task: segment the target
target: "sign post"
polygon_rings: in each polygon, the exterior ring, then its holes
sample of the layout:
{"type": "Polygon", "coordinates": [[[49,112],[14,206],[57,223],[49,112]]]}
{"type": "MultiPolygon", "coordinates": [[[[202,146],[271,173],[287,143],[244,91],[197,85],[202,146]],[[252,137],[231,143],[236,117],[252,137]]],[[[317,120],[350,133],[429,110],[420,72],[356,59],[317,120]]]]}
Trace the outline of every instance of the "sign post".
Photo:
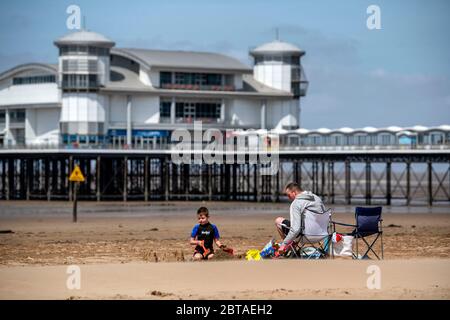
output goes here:
{"type": "Polygon", "coordinates": [[[70,181],[74,183],[74,187],[73,208],[73,222],[77,222],[77,193],[79,186],[80,182],[84,182],[86,180],[85,179],[78,165],[76,165],[69,178],[69,182],[70,181]]]}

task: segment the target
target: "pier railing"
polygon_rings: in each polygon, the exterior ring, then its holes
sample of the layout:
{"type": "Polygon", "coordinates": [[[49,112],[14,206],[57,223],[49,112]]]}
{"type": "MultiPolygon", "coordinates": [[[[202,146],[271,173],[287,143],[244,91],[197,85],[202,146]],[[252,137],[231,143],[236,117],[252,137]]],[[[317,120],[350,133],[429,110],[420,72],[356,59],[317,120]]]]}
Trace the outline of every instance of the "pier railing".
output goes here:
{"type": "MultiPolygon", "coordinates": [[[[176,144],[158,143],[147,143],[130,145],[122,144],[123,145],[108,143],[110,144],[83,144],[76,143],[72,144],[34,144],[26,145],[22,144],[14,145],[0,145],[0,151],[7,152],[13,150],[72,150],[122,150],[126,151],[139,150],[150,150],[155,151],[159,150],[163,151],[174,150],[176,149],[176,144]]],[[[450,144],[433,145],[428,144],[426,145],[367,145],[329,146],[298,146],[282,145],[275,148],[265,147],[261,150],[277,151],[337,151],[375,151],[416,150],[450,150],[450,144]]],[[[206,144],[205,143],[199,148],[197,144],[192,144],[192,150],[200,150],[205,148],[206,144]]],[[[255,146],[247,146],[242,150],[255,151],[259,149],[255,146]]]]}

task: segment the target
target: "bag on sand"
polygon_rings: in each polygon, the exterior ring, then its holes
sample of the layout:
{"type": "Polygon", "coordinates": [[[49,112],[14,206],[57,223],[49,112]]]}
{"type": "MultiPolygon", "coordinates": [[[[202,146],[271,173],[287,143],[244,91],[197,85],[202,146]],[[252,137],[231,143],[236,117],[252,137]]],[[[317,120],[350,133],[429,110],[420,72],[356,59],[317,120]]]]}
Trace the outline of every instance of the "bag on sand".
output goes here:
{"type": "Polygon", "coordinates": [[[352,236],[348,236],[335,233],[334,233],[332,238],[333,246],[333,254],[336,256],[352,256],[352,250],[354,237],[352,236]]]}
{"type": "Polygon", "coordinates": [[[247,251],[246,256],[246,260],[250,261],[253,260],[257,261],[261,260],[260,251],[256,249],[251,249],[247,251]]]}

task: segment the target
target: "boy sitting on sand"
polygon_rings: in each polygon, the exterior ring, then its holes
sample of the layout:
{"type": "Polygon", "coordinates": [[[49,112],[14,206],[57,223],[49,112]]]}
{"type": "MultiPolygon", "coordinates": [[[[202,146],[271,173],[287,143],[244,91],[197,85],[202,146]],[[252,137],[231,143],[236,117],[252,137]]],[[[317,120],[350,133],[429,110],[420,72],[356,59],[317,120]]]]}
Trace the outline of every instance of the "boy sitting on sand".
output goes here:
{"type": "Polygon", "coordinates": [[[232,254],[233,250],[230,248],[228,248],[219,241],[220,236],[217,227],[209,222],[209,210],[205,207],[200,207],[197,211],[197,216],[199,224],[195,225],[191,233],[190,245],[196,245],[193,257],[194,260],[211,259],[214,257],[214,253],[213,242],[215,242],[217,246],[228,253],[232,254]]]}

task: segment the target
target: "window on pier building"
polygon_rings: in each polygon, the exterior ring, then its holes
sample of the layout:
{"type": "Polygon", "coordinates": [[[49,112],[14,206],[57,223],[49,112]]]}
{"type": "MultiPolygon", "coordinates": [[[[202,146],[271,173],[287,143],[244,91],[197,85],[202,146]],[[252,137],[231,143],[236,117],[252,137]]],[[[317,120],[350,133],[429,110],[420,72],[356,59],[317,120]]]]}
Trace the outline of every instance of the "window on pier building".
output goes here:
{"type": "Polygon", "coordinates": [[[15,109],[9,111],[10,121],[12,123],[18,123],[25,122],[25,109],[15,109]]]}
{"type": "Polygon", "coordinates": [[[178,122],[182,121],[183,122],[189,119],[189,121],[194,120],[216,120],[220,118],[221,110],[221,103],[212,101],[198,102],[194,102],[186,101],[182,102],[178,101],[180,102],[176,102],[175,109],[175,116],[178,122]]]}
{"type": "Polygon", "coordinates": [[[317,135],[311,135],[313,136],[309,136],[309,144],[314,146],[321,145],[321,136],[317,135]]]}
{"type": "Polygon", "coordinates": [[[109,56],[110,50],[107,48],[98,47],[82,45],[62,45],[64,46],[60,46],[60,54],[61,56],[68,55],[88,55],[86,54],[92,55],[105,56],[109,56]]]}
{"type": "Polygon", "coordinates": [[[62,87],[65,88],[71,89],[72,88],[93,88],[97,87],[98,83],[97,82],[97,75],[93,74],[64,74],[63,76],[62,87]]]}
{"type": "Polygon", "coordinates": [[[6,114],[5,110],[0,110],[0,124],[4,124],[6,121],[6,114]]]}
{"type": "Polygon", "coordinates": [[[354,137],[352,135],[348,135],[346,136],[345,137],[345,145],[353,145],[354,143],[354,137]]]}
{"type": "Polygon", "coordinates": [[[165,84],[171,84],[172,82],[172,73],[170,72],[160,72],[160,85],[163,86],[165,84]]]}
{"type": "Polygon", "coordinates": [[[160,85],[162,88],[173,89],[202,90],[234,90],[232,75],[225,75],[217,73],[199,73],[177,72],[173,72],[162,71],[160,74],[160,85]]]}
{"type": "Polygon", "coordinates": [[[364,135],[357,135],[356,137],[355,135],[356,145],[361,146],[366,145],[366,136],[364,135]]]}
{"type": "Polygon", "coordinates": [[[342,136],[334,135],[335,136],[331,136],[331,145],[333,145],[338,146],[342,144],[342,136]]]}
{"type": "Polygon", "coordinates": [[[379,137],[381,137],[381,144],[384,145],[388,145],[392,144],[392,142],[391,135],[389,134],[383,134],[379,137]]]}
{"type": "Polygon", "coordinates": [[[50,83],[55,83],[57,78],[53,75],[43,75],[41,76],[37,76],[21,77],[17,77],[13,78],[13,85],[24,85],[31,84],[50,83]]]}
{"type": "Polygon", "coordinates": [[[443,144],[444,140],[444,135],[443,133],[435,132],[433,133],[431,133],[430,136],[431,143],[432,145],[443,144]]]}
{"type": "Polygon", "coordinates": [[[160,117],[165,118],[170,118],[171,102],[172,101],[164,101],[164,100],[160,102],[160,117]]]}
{"type": "Polygon", "coordinates": [[[195,73],[194,73],[175,72],[175,84],[196,85],[221,85],[222,83],[222,75],[220,74],[195,73]]]}

